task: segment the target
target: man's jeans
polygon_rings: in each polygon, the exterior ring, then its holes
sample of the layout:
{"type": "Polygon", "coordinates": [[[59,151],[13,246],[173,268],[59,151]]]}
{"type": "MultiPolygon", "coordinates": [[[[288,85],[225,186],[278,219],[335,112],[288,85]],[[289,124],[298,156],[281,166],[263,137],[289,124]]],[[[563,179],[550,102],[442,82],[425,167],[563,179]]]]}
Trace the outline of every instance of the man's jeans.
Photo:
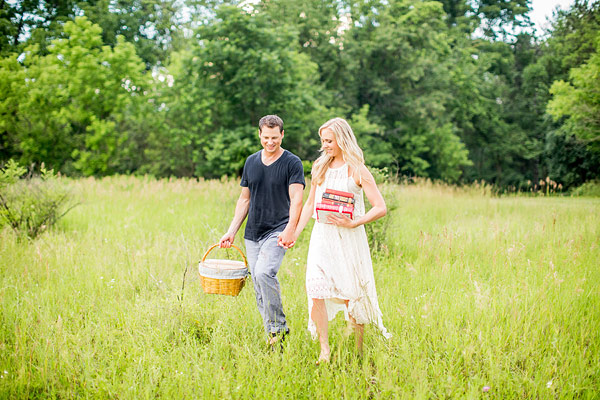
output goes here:
{"type": "Polygon", "coordinates": [[[286,333],[288,330],[282,304],[279,282],[276,276],[281,264],[286,251],[287,250],[277,245],[278,235],[282,232],[274,232],[265,238],[257,242],[245,239],[245,243],[250,271],[252,276],[258,309],[263,319],[266,332],[270,334],[275,333],[286,333]]]}

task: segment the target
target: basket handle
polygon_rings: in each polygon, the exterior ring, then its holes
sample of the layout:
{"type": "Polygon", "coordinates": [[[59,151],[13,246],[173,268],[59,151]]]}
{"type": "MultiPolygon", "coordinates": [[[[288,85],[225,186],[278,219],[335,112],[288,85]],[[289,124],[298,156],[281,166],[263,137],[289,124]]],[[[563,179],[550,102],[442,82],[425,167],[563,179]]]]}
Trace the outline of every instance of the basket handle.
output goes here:
{"type": "MultiPolygon", "coordinates": [[[[209,253],[215,248],[219,246],[219,243],[213,245],[207,250],[202,258],[201,262],[204,262],[209,253]]],[[[246,267],[248,267],[248,263],[246,258],[242,251],[235,245],[233,244],[230,245],[235,248],[240,254],[242,257],[246,267]]]]}

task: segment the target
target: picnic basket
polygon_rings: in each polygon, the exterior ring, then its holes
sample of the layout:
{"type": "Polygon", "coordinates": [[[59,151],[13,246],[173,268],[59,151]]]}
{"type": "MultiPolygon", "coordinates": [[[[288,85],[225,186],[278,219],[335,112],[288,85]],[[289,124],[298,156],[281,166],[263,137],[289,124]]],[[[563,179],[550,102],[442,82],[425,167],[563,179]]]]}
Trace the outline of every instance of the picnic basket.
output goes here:
{"type": "Polygon", "coordinates": [[[243,287],[248,273],[248,265],[246,257],[238,247],[232,244],[232,245],[241,255],[243,261],[223,259],[207,259],[207,257],[212,250],[219,246],[219,244],[213,244],[206,252],[199,263],[199,269],[200,282],[205,293],[212,294],[219,294],[237,296],[243,287]]]}

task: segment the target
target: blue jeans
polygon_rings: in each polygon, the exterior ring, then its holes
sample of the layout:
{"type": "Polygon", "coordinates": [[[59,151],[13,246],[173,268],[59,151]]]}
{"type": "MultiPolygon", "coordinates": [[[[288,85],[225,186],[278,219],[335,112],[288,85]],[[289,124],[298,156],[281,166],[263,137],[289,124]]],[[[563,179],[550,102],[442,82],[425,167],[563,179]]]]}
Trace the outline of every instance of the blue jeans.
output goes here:
{"type": "Polygon", "coordinates": [[[274,232],[263,239],[257,242],[245,239],[246,251],[255,292],[257,305],[264,322],[265,329],[268,334],[284,333],[288,331],[286,320],[282,305],[279,281],[276,277],[286,251],[287,250],[277,245],[278,235],[282,232],[274,232]]]}

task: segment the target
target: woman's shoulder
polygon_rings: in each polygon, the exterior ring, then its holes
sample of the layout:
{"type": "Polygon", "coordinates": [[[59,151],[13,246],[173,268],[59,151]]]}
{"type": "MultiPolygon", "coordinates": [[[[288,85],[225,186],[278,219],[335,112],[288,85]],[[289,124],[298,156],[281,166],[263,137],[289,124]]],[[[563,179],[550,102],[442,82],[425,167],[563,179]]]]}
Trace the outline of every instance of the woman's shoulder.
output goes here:
{"type": "Polygon", "coordinates": [[[360,187],[364,179],[367,178],[367,179],[372,178],[372,175],[364,163],[358,166],[358,168],[348,165],[348,176],[353,178],[354,182],[360,187]]]}

